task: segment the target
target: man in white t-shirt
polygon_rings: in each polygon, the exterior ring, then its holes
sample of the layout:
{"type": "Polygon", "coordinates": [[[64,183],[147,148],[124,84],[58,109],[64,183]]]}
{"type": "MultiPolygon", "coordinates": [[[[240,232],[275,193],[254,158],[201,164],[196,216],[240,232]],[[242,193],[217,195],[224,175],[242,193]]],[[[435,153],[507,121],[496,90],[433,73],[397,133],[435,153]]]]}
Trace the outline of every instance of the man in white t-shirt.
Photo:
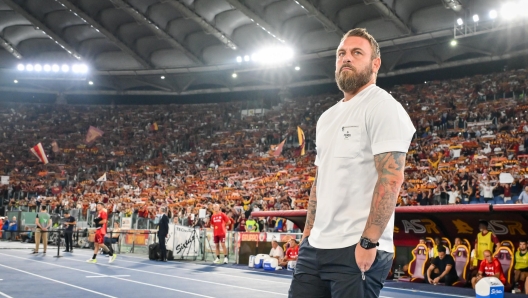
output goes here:
{"type": "Polygon", "coordinates": [[[394,212],[399,192],[404,179],[405,160],[415,129],[406,111],[390,94],[375,85],[377,73],[381,64],[379,47],[374,38],[363,29],[354,29],[345,34],[336,52],[336,81],[345,98],[323,113],[317,122],[316,137],[317,156],[315,162],[317,168],[316,179],[312,187],[307,210],[307,217],[298,259],[289,292],[289,297],[301,298],[318,297],[344,298],[353,297],[369,298],[378,297],[392,264],[393,248],[394,212]]]}
{"type": "Polygon", "coordinates": [[[272,243],[272,247],[269,254],[270,257],[280,260],[284,257],[284,252],[283,248],[279,245],[277,241],[273,240],[272,243]]]}

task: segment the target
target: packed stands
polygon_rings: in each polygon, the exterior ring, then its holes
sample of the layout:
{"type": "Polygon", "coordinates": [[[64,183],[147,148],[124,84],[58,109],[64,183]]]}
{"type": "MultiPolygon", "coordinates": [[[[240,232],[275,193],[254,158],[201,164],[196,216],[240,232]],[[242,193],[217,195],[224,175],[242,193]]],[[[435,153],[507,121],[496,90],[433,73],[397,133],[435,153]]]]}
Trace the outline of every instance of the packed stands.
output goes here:
{"type": "MultiPolygon", "coordinates": [[[[9,184],[1,186],[1,197],[6,198],[9,208],[35,209],[38,205],[47,204],[54,210],[77,208],[85,215],[89,215],[90,204],[102,200],[115,215],[154,219],[157,206],[170,205],[170,216],[183,223],[201,208],[211,209],[213,203],[219,203],[238,223],[243,212],[248,219],[252,210],[289,210],[302,209],[306,206],[311,185],[315,177],[314,156],[315,123],[321,114],[340,99],[340,95],[323,95],[287,100],[261,114],[247,111],[248,102],[235,102],[210,104],[129,106],[86,106],[1,103],[3,115],[0,119],[0,173],[9,177],[9,184]],[[41,164],[28,149],[41,141],[49,159],[48,165],[41,164]],[[86,144],[86,132],[90,126],[100,128],[105,135],[92,142],[86,144]],[[304,131],[306,155],[300,155],[297,125],[304,131]],[[270,148],[286,140],[281,156],[276,158],[270,148]],[[96,181],[106,173],[106,181],[96,181]]],[[[528,137],[528,103],[526,99],[526,69],[522,69],[445,81],[433,81],[422,84],[394,86],[388,90],[408,111],[418,131],[409,151],[406,169],[407,176],[398,201],[398,206],[411,205],[482,203],[514,203],[527,185],[528,137]],[[499,183],[499,173],[512,173],[513,183],[499,183]]],[[[261,223],[270,230],[276,229],[281,220],[269,219],[261,223]]],[[[293,231],[297,228],[280,224],[280,229],[293,231]]]]}

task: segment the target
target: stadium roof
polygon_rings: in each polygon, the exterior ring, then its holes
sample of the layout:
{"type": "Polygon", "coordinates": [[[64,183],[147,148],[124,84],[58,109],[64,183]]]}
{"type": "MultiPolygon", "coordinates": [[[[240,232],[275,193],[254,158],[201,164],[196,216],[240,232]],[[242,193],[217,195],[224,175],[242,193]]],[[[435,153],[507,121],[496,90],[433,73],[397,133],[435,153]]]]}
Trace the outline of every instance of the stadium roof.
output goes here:
{"type": "Polygon", "coordinates": [[[365,27],[380,43],[382,55],[382,67],[378,76],[383,77],[511,58],[528,55],[527,27],[524,19],[500,15],[502,1],[490,0],[197,0],[0,0],[0,91],[16,91],[41,93],[131,95],[181,95],[276,89],[331,83],[334,79],[335,50],[343,33],[354,27],[365,27]],[[248,56],[268,46],[289,46],[296,53],[291,61],[272,66],[250,61],[237,62],[237,57],[248,56]],[[55,76],[17,70],[17,65],[72,64],[85,63],[89,68],[89,74],[77,77],[71,74],[55,76]],[[491,10],[499,12],[498,17],[491,19],[491,10]],[[463,25],[457,25],[457,18],[462,18],[463,25]],[[475,14],[479,15],[479,22],[472,20],[475,14]]]}

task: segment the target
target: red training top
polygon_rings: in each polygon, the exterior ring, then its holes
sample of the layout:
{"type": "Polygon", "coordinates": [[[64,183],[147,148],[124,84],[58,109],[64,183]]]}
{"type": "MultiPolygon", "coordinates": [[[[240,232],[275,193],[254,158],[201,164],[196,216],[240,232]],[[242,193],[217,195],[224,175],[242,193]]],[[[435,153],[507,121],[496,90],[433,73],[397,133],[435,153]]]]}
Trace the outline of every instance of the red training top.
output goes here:
{"type": "Polygon", "coordinates": [[[487,261],[482,261],[480,265],[479,272],[483,272],[484,277],[494,276],[496,273],[500,273],[499,280],[504,284],[506,284],[506,281],[504,273],[502,269],[502,266],[499,261],[495,258],[494,257],[492,263],[488,263],[487,261]]]}
{"type": "Polygon", "coordinates": [[[296,261],[298,257],[299,250],[299,246],[297,245],[298,246],[288,248],[286,252],[287,259],[292,261],[296,261]]]}
{"type": "Polygon", "coordinates": [[[225,236],[226,234],[226,225],[230,223],[230,220],[228,216],[222,212],[218,212],[220,213],[214,214],[211,217],[210,223],[214,230],[214,236],[225,236]]]}
{"type": "MultiPolygon", "coordinates": [[[[97,232],[101,234],[105,235],[107,230],[107,223],[105,222],[102,226],[101,228],[97,229],[97,232]]],[[[101,210],[99,213],[98,217],[102,219],[103,220],[107,220],[107,212],[105,210],[101,210]]]]}

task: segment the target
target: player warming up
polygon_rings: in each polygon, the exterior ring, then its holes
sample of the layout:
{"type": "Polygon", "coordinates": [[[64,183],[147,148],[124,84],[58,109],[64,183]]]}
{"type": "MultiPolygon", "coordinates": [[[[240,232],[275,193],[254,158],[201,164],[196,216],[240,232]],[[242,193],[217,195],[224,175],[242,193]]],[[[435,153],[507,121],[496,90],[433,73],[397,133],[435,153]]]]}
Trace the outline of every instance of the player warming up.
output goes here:
{"type": "Polygon", "coordinates": [[[98,217],[94,219],[95,227],[96,225],[96,230],[94,242],[94,253],[92,259],[87,260],[88,263],[97,263],[96,257],[98,252],[100,248],[109,254],[109,263],[115,262],[116,256],[114,252],[109,250],[104,244],[104,237],[106,233],[107,227],[107,213],[103,206],[103,205],[100,201],[97,206],[98,217]]]}
{"type": "Polygon", "coordinates": [[[221,211],[219,205],[215,204],[213,207],[213,214],[211,217],[211,223],[213,227],[214,231],[214,241],[216,248],[216,258],[214,262],[216,264],[220,264],[220,259],[219,244],[221,244],[224,255],[224,264],[228,263],[227,251],[225,242],[226,234],[226,228],[230,223],[231,221],[228,216],[221,211]]]}

